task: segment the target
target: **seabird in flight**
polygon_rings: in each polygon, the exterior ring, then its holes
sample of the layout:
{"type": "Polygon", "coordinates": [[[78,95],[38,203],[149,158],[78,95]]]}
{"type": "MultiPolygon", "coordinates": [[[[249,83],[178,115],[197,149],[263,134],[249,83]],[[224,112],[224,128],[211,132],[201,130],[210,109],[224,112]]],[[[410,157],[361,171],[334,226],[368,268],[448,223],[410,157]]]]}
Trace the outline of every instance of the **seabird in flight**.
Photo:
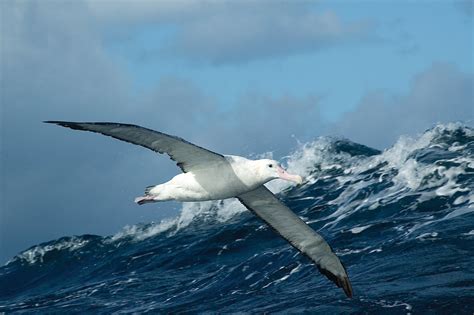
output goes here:
{"type": "Polygon", "coordinates": [[[277,233],[303,254],[310,258],[320,271],[338,286],[342,288],[348,297],[352,297],[353,291],[345,268],[326,241],[299,217],[283,204],[264,184],[278,178],[302,184],[301,176],[288,174],[278,162],[270,159],[250,160],[242,157],[219,154],[193,144],[181,138],[138,126],[129,124],[98,122],[84,123],[60,121],[46,121],[46,122],[77,130],[89,131],[98,133],[147,148],[159,153],[166,153],[172,160],[176,161],[183,173],[177,175],[166,183],[147,187],[144,195],[135,199],[136,203],[140,205],[147,203],[171,200],[186,202],[191,201],[203,201],[236,198],[249,210],[259,217],[277,233]]]}

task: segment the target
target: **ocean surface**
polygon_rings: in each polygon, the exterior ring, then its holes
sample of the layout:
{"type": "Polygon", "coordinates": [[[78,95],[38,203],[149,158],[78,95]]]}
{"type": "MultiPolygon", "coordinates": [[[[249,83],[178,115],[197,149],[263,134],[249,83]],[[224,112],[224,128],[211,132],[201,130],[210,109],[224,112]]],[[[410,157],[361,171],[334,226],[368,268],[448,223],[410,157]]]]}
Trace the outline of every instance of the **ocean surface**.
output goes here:
{"type": "Polygon", "coordinates": [[[303,144],[282,162],[292,172],[306,176],[307,182],[298,188],[281,181],[272,181],[269,186],[283,201],[326,239],[346,266],[354,291],[354,299],[349,299],[309,261],[235,200],[184,204],[178,217],[158,223],[146,223],[126,227],[115,235],[105,237],[94,235],[68,236],[32,247],[20,253],[0,268],[0,312],[75,313],[240,313],[399,314],[474,314],[474,129],[455,123],[437,126],[414,138],[401,137],[392,147],[382,152],[344,139],[322,138],[303,144]]]}

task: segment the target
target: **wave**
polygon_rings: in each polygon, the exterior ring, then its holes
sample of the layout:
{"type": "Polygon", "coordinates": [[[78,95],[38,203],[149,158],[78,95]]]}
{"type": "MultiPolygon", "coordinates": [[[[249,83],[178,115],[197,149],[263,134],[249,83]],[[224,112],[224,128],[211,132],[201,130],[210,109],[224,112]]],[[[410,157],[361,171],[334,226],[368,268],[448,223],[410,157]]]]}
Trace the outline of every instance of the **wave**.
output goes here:
{"type": "Polygon", "coordinates": [[[474,130],[457,122],[436,126],[417,137],[401,137],[391,148],[381,151],[340,138],[321,137],[309,143],[300,144],[284,161],[289,171],[306,177],[304,185],[294,186],[282,181],[273,181],[267,186],[299,215],[326,238],[347,266],[356,294],[355,301],[340,300],[339,292],[314,270],[314,266],[247,211],[237,200],[194,203],[185,203],[177,217],[160,222],[128,226],[114,235],[105,237],[90,235],[66,237],[32,247],[16,256],[0,269],[0,311],[34,310],[47,312],[60,307],[66,311],[87,311],[92,302],[103,312],[122,310],[133,312],[151,311],[172,312],[178,311],[201,312],[212,310],[271,312],[284,309],[294,312],[314,311],[331,312],[343,309],[380,312],[387,308],[395,308],[402,311],[458,309],[460,313],[473,311],[472,292],[474,284],[474,266],[468,246],[472,246],[474,210],[474,130]]]}

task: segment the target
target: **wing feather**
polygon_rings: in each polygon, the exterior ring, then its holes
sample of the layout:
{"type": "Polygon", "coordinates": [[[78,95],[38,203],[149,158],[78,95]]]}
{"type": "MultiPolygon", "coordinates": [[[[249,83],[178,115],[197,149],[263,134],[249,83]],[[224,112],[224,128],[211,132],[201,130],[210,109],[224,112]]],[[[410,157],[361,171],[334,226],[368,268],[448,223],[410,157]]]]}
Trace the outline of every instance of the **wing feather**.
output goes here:
{"type": "Polygon", "coordinates": [[[244,194],[237,196],[240,202],[264,221],[293,246],[312,260],[316,265],[321,273],[326,276],[338,286],[342,288],[348,297],[352,297],[353,293],[351,285],[345,268],[339,259],[334,253],[326,241],[308,225],[287,207],[279,201],[277,197],[264,186],[260,186],[259,188],[244,194]]]}
{"type": "Polygon", "coordinates": [[[177,166],[180,167],[183,172],[187,172],[197,168],[205,167],[211,164],[221,163],[225,162],[224,156],[193,144],[181,138],[156,131],[135,125],[118,123],[98,122],[85,122],[45,121],[45,123],[50,123],[77,130],[89,131],[98,133],[147,148],[159,153],[165,153],[173,160],[177,162],[177,166]]]}

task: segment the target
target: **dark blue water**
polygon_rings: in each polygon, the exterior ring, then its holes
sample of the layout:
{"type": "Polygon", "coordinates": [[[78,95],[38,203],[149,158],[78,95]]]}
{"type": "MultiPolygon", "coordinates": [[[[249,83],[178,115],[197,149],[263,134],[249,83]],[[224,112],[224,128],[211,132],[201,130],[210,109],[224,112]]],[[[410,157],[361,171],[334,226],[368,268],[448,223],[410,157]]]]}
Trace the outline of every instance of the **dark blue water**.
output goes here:
{"type": "Polygon", "coordinates": [[[140,313],[148,311],[163,313],[187,312],[192,313],[210,312],[229,313],[235,312],[308,313],[334,314],[339,313],[409,314],[442,313],[473,314],[474,305],[474,130],[458,124],[438,125],[416,139],[402,138],[391,148],[382,152],[344,140],[322,138],[304,145],[286,161],[290,171],[306,175],[309,183],[299,187],[286,187],[277,182],[270,185],[285,203],[326,238],[348,269],[355,295],[353,299],[347,299],[341,290],[320,273],[308,260],[235,201],[185,205],[177,218],[165,222],[130,226],[113,236],[105,237],[90,235],[66,237],[33,247],[19,254],[0,269],[0,312],[65,312],[140,313]]]}

